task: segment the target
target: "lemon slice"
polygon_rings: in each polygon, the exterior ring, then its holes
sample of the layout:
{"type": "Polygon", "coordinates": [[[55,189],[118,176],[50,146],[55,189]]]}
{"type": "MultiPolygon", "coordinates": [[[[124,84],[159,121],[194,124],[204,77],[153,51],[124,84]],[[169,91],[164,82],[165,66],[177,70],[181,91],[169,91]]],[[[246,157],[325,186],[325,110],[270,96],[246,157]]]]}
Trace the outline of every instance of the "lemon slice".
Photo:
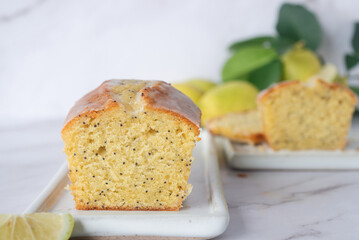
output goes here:
{"type": "Polygon", "coordinates": [[[35,213],[31,214],[16,215],[8,214],[0,214],[0,239],[12,240],[19,239],[40,240],[51,239],[58,240],[69,239],[74,225],[73,217],[67,213],[62,214],[46,213],[35,213]]]}
{"type": "Polygon", "coordinates": [[[321,79],[330,83],[331,83],[335,82],[338,76],[338,71],[334,64],[328,63],[323,66],[318,75],[321,79]]]}
{"type": "Polygon", "coordinates": [[[330,83],[334,83],[338,76],[338,71],[336,67],[332,64],[330,63],[326,63],[317,74],[308,78],[308,81],[311,81],[320,78],[320,79],[330,83]]]}

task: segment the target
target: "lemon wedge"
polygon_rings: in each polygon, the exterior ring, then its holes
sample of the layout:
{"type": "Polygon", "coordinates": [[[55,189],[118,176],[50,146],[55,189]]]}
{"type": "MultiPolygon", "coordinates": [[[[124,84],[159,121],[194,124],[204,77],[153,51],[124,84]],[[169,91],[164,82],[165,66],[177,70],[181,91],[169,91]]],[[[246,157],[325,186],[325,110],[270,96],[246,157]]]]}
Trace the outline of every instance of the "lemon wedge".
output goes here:
{"type": "Polygon", "coordinates": [[[73,218],[70,214],[66,213],[62,214],[48,213],[33,213],[31,214],[14,215],[12,214],[0,214],[0,239],[12,240],[19,239],[40,240],[51,239],[58,240],[62,240],[69,239],[71,235],[74,224],[73,218]]]}
{"type": "Polygon", "coordinates": [[[346,77],[342,76],[340,76],[338,70],[335,65],[331,64],[332,63],[328,63],[324,65],[319,72],[319,73],[309,78],[307,81],[311,81],[317,79],[319,79],[318,78],[330,83],[339,83],[345,85],[347,85],[347,81],[346,77]]]}

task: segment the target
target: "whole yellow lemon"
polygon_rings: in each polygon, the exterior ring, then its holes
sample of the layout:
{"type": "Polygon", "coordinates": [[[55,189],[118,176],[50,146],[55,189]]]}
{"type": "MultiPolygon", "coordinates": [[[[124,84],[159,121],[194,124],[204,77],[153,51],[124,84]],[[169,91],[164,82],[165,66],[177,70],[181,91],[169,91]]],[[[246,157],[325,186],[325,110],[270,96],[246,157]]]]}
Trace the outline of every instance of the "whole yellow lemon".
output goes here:
{"type": "Polygon", "coordinates": [[[175,83],[170,85],[174,86],[173,87],[180,91],[187,96],[196,104],[198,104],[198,100],[199,100],[202,94],[202,93],[200,90],[193,86],[188,83],[175,83]]]}
{"type": "Polygon", "coordinates": [[[319,59],[314,52],[304,48],[300,47],[295,47],[288,51],[282,56],[283,70],[283,80],[297,80],[306,81],[310,77],[318,73],[321,68],[321,64],[319,59]]]}
{"type": "Polygon", "coordinates": [[[203,93],[204,93],[210,89],[216,86],[217,85],[213,82],[209,80],[200,78],[192,78],[194,79],[190,79],[186,82],[189,84],[192,86],[193,86],[198,89],[203,93]]]}
{"type": "Polygon", "coordinates": [[[258,93],[258,89],[254,86],[248,82],[244,81],[230,81],[216,86],[212,88],[204,94],[201,98],[199,102],[199,106],[202,112],[202,122],[205,123],[208,119],[225,114],[230,112],[234,112],[251,109],[255,109],[257,105],[256,102],[256,98],[258,93]]]}

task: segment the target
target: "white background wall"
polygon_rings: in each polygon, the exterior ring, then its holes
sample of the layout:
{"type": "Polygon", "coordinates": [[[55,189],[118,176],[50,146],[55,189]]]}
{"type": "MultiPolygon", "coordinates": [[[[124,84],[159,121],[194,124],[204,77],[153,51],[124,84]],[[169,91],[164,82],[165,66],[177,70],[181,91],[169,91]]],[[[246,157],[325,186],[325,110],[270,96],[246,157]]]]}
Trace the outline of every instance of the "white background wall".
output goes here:
{"type": "MultiPolygon", "coordinates": [[[[235,40],[249,37],[260,34],[274,34],[278,8],[282,1],[278,0],[183,0],[179,1],[153,0],[108,0],[102,1],[74,0],[16,0],[0,0],[0,122],[2,126],[22,122],[30,122],[47,119],[64,118],[72,104],[85,93],[99,85],[104,79],[117,78],[157,79],[173,82],[196,76],[209,78],[219,82],[221,68],[228,55],[227,46],[235,40]]],[[[320,51],[325,58],[343,68],[343,54],[351,49],[349,43],[352,33],[352,22],[359,19],[359,0],[310,0],[298,1],[317,13],[324,32],[324,39],[320,51]]]]}

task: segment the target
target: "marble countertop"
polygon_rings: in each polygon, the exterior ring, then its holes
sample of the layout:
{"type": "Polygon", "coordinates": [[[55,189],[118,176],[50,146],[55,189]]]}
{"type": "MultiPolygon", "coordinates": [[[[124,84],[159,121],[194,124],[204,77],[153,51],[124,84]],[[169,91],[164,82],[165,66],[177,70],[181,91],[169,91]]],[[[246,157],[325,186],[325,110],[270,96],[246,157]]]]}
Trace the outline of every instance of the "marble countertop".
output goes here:
{"type": "MultiPolygon", "coordinates": [[[[305,172],[289,171],[238,171],[229,169],[223,159],[220,162],[223,187],[228,206],[231,219],[226,232],[215,239],[274,239],[278,240],[305,239],[357,239],[359,232],[357,227],[359,223],[359,175],[357,171],[333,171],[327,172],[309,171],[305,172]]],[[[36,197],[51,179],[63,162],[65,157],[62,152],[62,143],[59,133],[63,121],[53,121],[31,123],[15,127],[0,128],[0,213],[21,213],[36,197]]]]}

